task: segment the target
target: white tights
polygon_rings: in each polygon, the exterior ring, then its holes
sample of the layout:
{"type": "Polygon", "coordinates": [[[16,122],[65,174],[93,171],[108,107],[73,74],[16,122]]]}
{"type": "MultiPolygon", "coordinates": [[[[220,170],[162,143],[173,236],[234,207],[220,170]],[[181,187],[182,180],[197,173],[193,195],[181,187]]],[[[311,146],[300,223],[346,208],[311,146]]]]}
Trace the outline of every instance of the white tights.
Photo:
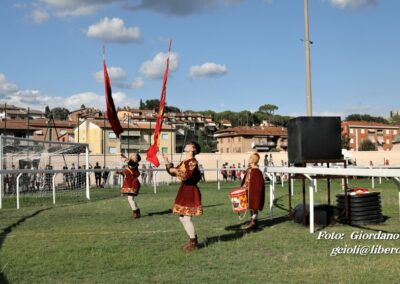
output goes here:
{"type": "Polygon", "coordinates": [[[255,220],[258,218],[258,211],[256,210],[251,210],[251,217],[254,221],[255,220]]]}
{"type": "Polygon", "coordinates": [[[129,195],[128,196],[127,198],[130,205],[133,211],[138,209],[136,201],[135,201],[133,196],[129,195]]]}
{"type": "Polygon", "coordinates": [[[195,233],[195,229],[192,221],[192,217],[190,216],[180,216],[179,219],[183,226],[186,232],[189,237],[189,238],[193,239],[196,237],[195,233]]]}

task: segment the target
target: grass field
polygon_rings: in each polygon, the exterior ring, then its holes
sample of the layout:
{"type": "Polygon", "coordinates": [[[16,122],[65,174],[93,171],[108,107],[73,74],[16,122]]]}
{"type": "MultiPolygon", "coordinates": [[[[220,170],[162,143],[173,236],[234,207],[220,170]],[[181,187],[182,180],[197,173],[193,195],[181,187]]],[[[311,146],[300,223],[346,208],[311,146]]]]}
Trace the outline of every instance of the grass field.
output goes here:
{"type": "MultiPolygon", "coordinates": [[[[381,230],[387,232],[400,233],[397,192],[394,182],[384,180],[382,184],[377,184],[376,190],[382,191],[383,214],[388,217],[384,224],[364,228],[339,225],[330,226],[319,230],[346,234],[343,240],[317,240],[318,232],[312,235],[306,227],[294,223],[287,218],[287,188],[277,187],[275,219],[269,221],[267,205],[261,215],[261,231],[244,234],[240,228],[243,224],[231,210],[227,192],[234,187],[234,183],[222,184],[221,191],[217,191],[216,183],[200,184],[205,214],[194,219],[202,249],[186,254],[179,249],[188,240],[176,215],[169,214],[178,186],[174,185],[158,187],[158,195],[153,194],[152,188],[144,186],[138,198],[143,218],[133,221],[127,200],[119,196],[119,191],[115,189],[92,189],[92,200],[88,203],[82,198],[60,197],[56,206],[52,206],[50,198],[25,198],[21,200],[21,210],[10,208],[12,200],[5,200],[5,209],[0,209],[0,283],[197,283],[320,283],[324,282],[343,283],[400,283],[400,255],[346,255],[330,256],[332,249],[339,246],[374,245],[400,248],[400,240],[350,240],[350,233],[356,231],[371,233],[381,230]]],[[[316,201],[322,203],[326,201],[326,191],[320,181],[316,201]]],[[[370,180],[352,180],[349,185],[370,187],[370,180]]],[[[297,183],[293,205],[300,203],[301,195],[297,183]]],[[[340,190],[339,182],[335,182],[332,197],[340,190]]],[[[265,205],[269,204],[268,189],[265,205]]]]}

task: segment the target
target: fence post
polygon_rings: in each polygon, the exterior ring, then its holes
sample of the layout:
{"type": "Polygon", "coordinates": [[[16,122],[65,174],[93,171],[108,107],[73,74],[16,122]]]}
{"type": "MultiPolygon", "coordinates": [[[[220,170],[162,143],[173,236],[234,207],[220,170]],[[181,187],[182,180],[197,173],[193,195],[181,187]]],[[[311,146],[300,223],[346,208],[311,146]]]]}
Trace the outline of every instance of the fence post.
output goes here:
{"type": "Polygon", "coordinates": [[[314,198],[315,184],[315,180],[310,177],[310,176],[306,174],[304,175],[308,180],[310,185],[309,186],[309,217],[310,229],[310,233],[314,233],[314,198]]]}
{"type": "Polygon", "coordinates": [[[315,192],[319,191],[318,190],[318,188],[317,179],[313,179],[315,180],[313,181],[315,186],[315,192]]]}
{"type": "MultiPolygon", "coordinates": [[[[90,200],[90,195],[89,178],[89,172],[86,172],[86,196],[87,200],[90,200]]],[[[90,169],[89,168],[89,150],[87,145],[85,148],[85,156],[86,170],[90,169]]]]}
{"type": "Polygon", "coordinates": [[[291,196],[294,196],[294,179],[290,176],[292,175],[289,175],[291,186],[291,196]]]}
{"type": "Polygon", "coordinates": [[[21,178],[22,174],[23,173],[18,174],[16,181],[16,193],[17,205],[17,209],[21,208],[20,207],[19,192],[20,191],[19,184],[20,176],[21,178]]]}
{"type": "Polygon", "coordinates": [[[270,180],[270,186],[269,184],[270,192],[270,206],[269,219],[272,220],[273,218],[273,208],[274,194],[275,188],[274,175],[267,172],[266,171],[266,175],[270,180]]]}
{"type": "Polygon", "coordinates": [[[55,197],[56,193],[55,180],[57,173],[54,173],[52,179],[52,188],[53,200],[53,204],[57,203],[56,202],[56,195],[55,197]]]}

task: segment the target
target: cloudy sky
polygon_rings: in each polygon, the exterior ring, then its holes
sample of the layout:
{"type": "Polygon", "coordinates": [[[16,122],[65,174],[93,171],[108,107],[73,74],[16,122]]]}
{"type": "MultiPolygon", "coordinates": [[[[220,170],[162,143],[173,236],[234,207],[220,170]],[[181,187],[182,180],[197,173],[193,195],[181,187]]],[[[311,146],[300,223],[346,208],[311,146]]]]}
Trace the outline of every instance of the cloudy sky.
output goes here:
{"type": "MultiPolygon", "coordinates": [[[[40,109],[46,105],[67,107],[70,111],[82,105],[104,108],[104,91],[102,83],[102,45],[106,46],[106,55],[115,101],[118,106],[137,106],[140,100],[159,98],[168,42],[172,38],[171,70],[167,92],[167,102],[182,109],[203,110],[256,110],[259,105],[267,103],[278,105],[280,114],[301,115],[306,113],[304,44],[301,40],[304,36],[304,9],[302,0],[114,0],[2,0],[0,4],[0,101],[40,109]]],[[[359,113],[388,116],[390,110],[400,110],[400,17],[400,1],[366,0],[310,0],[309,4],[311,49],[313,101],[314,114],[321,115],[359,113]]]]}

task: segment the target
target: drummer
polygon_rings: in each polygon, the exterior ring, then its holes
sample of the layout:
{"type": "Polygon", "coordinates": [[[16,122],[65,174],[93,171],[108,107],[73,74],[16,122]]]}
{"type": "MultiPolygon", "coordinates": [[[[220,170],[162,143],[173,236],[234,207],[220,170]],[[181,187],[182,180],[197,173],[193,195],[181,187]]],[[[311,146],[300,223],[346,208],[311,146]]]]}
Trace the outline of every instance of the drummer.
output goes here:
{"type": "Polygon", "coordinates": [[[248,201],[248,207],[251,211],[251,216],[249,224],[245,228],[246,231],[250,231],[258,229],[258,213],[263,209],[265,200],[265,184],[263,174],[259,168],[258,165],[260,158],[259,153],[255,152],[250,155],[248,162],[248,168],[242,180],[241,187],[247,191],[248,201]]]}

